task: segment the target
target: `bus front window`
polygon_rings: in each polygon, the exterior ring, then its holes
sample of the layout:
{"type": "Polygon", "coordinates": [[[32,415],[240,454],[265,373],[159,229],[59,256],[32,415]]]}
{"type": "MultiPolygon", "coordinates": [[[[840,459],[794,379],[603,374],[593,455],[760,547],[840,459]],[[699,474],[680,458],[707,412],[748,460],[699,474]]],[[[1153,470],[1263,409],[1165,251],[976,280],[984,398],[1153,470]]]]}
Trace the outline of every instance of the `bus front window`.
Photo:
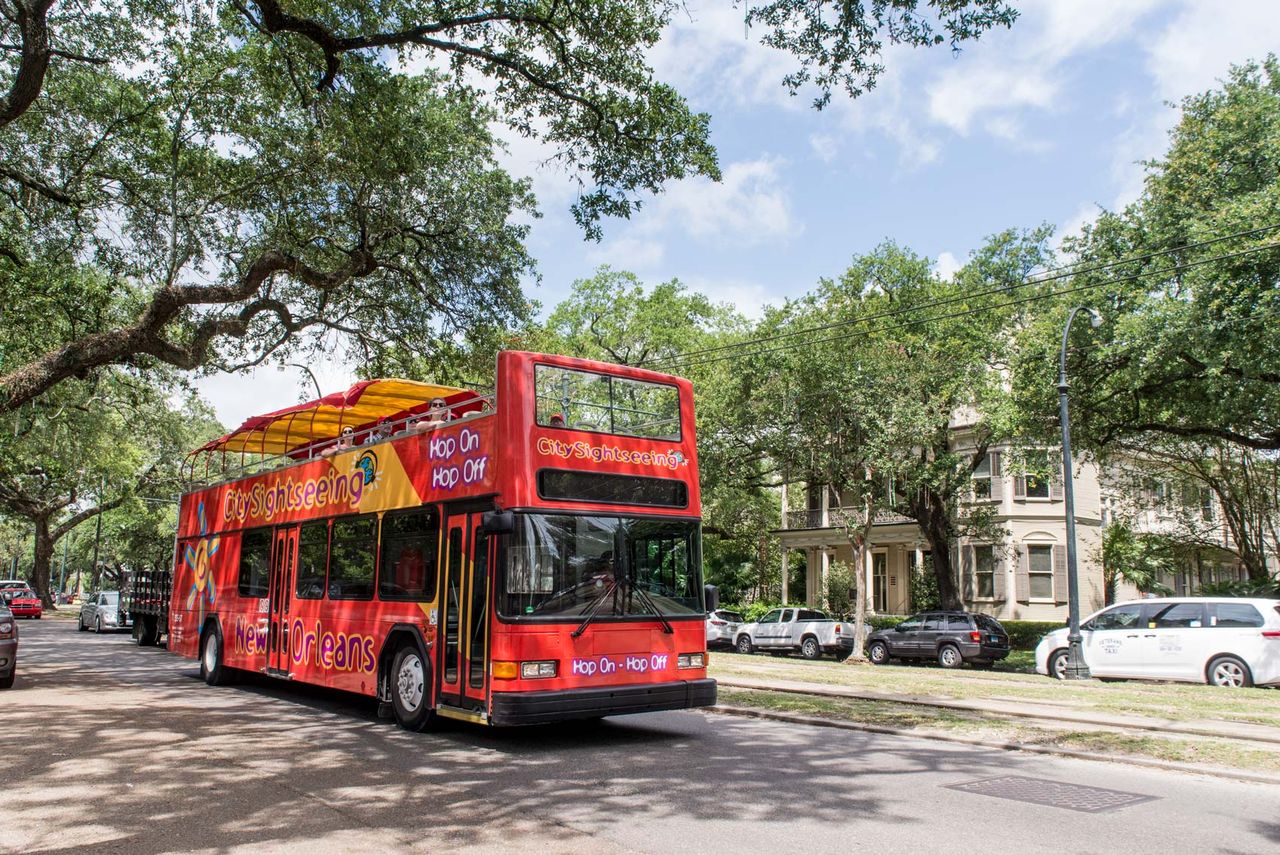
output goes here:
{"type": "Polygon", "coordinates": [[[653,615],[656,609],[664,617],[702,614],[699,525],[694,521],[594,516],[519,514],[507,553],[508,557],[500,605],[504,618],[571,618],[583,616],[603,599],[595,613],[599,618],[653,615]]]}

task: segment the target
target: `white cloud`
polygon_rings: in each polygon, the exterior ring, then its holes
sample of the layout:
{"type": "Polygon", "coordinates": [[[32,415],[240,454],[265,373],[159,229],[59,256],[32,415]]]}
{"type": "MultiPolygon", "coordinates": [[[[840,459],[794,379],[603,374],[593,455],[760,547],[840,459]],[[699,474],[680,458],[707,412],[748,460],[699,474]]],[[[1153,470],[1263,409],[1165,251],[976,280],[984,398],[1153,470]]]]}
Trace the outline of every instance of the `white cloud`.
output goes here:
{"type": "Polygon", "coordinates": [[[723,181],[716,183],[704,178],[692,178],[669,185],[666,192],[654,201],[644,218],[647,228],[671,227],[679,229],[695,237],[714,240],[735,245],[750,245],[793,237],[803,230],[793,213],[789,193],[779,172],[784,162],[775,158],[763,157],[759,159],[729,164],[723,171],[723,181]]]}
{"type": "Polygon", "coordinates": [[[963,267],[963,263],[959,260],[950,252],[944,251],[939,254],[934,265],[934,270],[938,277],[944,280],[951,280],[958,271],[963,267]]]}
{"type": "Polygon", "coordinates": [[[1280,3],[1270,0],[1207,3],[1186,1],[1180,11],[1146,46],[1146,65],[1161,98],[1176,103],[1184,97],[1216,87],[1218,81],[1225,78],[1231,64],[1239,64],[1251,59],[1260,61],[1280,46],[1280,3]]]}
{"type": "Polygon", "coordinates": [[[990,64],[976,66],[939,78],[929,90],[929,117],[935,121],[962,135],[967,135],[976,116],[996,110],[1002,113],[1027,107],[1048,108],[1058,95],[1058,85],[1039,70],[990,64]]]}
{"type": "Polygon", "coordinates": [[[1014,121],[1011,114],[1028,110],[1052,110],[1062,97],[1065,86],[1065,65],[1114,41],[1130,38],[1138,25],[1162,0],[1129,0],[1123,4],[1107,0],[1075,0],[1066,3],[1042,0],[1020,6],[1021,16],[1011,31],[993,31],[944,69],[939,70],[926,85],[929,119],[965,136],[976,126],[1006,141],[1042,148],[1043,144],[1021,138],[1022,124],[1014,121]]]}
{"type": "Polygon", "coordinates": [[[833,162],[839,152],[839,142],[832,136],[828,134],[814,134],[809,136],[809,143],[811,148],[823,163],[829,164],[833,162]]]}
{"type": "Polygon", "coordinates": [[[782,84],[783,77],[795,68],[795,59],[789,54],[759,44],[760,31],[746,31],[742,10],[727,3],[703,0],[701,5],[695,0],[685,4],[649,54],[658,78],[672,84],[701,109],[711,106],[765,104],[792,109],[807,109],[811,99],[807,97],[791,97],[782,84]]]}
{"type": "Polygon", "coordinates": [[[758,319],[762,316],[765,306],[772,301],[769,288],[758,282],[734,278],[719,278],[694,276],[686,277],[681,276],[680,281],[692,290],[705,295],[714,302],[728,304],[735,310],[754,320],[758,319]]]}
{"type": "MultiPolygon", "coordinates": [[[[234,374],[224,372],[195,380],[197,392],[214,408],[219,420],[229,430],[235,429],[249,417],[266,413],[303,401],[315,399],[316,388],[307,374],[296,367],[262,366],[252,371],[234,374]]],[[[339,361],[314,362],[309,366],[324,395],[344,390],[357,380],[351,367],[339,361]]]]}
{"type": "Polygon", "coordinates": [[[663,262],[665,255],[665,247],[661,241],[637,236],[624,236],[605,241],[602,245],[596,246],[587,253],[587,260],[593,265],[607,264],[616,269],[638,272],[652,270],[663,262]]]}

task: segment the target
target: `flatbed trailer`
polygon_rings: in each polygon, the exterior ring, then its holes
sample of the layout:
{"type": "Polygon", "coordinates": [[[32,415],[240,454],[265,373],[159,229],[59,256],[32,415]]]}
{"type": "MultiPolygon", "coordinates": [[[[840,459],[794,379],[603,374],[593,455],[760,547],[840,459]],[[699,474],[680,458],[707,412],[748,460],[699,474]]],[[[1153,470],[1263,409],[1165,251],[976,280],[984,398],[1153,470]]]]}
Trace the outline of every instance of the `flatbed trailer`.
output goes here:
{"type": "Polygon", "coordinates": [[[132,620],[134,638],[139,646],[159,646],[162,636],[167,634],[169,607],[172,588],[172,573],[167,570],[136,572],[126,587],[127,610],[132,620]]]}

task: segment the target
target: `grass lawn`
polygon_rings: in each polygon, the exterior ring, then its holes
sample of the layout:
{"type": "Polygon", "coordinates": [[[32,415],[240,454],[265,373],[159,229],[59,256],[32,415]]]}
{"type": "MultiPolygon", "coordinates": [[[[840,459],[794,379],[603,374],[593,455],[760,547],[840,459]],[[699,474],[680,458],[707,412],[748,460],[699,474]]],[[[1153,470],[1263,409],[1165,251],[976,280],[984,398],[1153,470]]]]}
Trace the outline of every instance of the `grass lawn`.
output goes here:
{"type": "Polygon", "coordinates": [[[959,735],[1003,742],[1011,742],[1083,751],[1105,758],[1109,756],[1133,756],[1275,774],[1280,767],[1280,745],[1273,750],[1227,740],[1193,737],[1167,737],[1162,735],[1101,729],[1067,728],[1026,720],[880,701],[823,697],[720,687],[719,702],[724,705],[827,718],[914,731],[923,735],[934,734],[959,735]]]}
{"type": "Polygon", "coordinates": [[[719,678],[739,677],[810,682],[859,690],[966,700],[997,699],[1117,714],[1140,715],[1181,722],[1215,720],[1258,724],[1280,728],[1280,690],[1256,688],[1233,690],[1202,685],[1138,682],[1103,683],[1095,680],[1081,683],[1063,683],[1034,673],[1029,651],[1019,651],[989,671],[966,667],[953,671],[925,664],[875,666],[826,660],[808,661],[790,657],[746,656],[733,653],[712,653],[710,675],[719,678]]]}

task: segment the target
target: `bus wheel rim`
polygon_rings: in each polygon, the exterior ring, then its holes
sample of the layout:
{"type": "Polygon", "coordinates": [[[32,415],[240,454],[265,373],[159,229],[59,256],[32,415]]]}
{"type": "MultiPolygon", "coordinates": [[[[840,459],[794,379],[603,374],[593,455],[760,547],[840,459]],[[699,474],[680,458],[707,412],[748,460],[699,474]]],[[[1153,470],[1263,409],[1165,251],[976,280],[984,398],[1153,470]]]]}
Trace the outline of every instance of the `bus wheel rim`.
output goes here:
{"type": "Polygon", "coordinates": [[[204,664],[206,673],[212,673],[217,666],[217,636],[210,632],[206,640],[204,648],[204,664]]]}
{"type": "Polygon", "coordinates": [[[424,691],[423,667],[420,658],[414,654],[405,657],[397,675],[397,688],[403,706],[410,712],[416,711],[422,702],[424,691]]]}

